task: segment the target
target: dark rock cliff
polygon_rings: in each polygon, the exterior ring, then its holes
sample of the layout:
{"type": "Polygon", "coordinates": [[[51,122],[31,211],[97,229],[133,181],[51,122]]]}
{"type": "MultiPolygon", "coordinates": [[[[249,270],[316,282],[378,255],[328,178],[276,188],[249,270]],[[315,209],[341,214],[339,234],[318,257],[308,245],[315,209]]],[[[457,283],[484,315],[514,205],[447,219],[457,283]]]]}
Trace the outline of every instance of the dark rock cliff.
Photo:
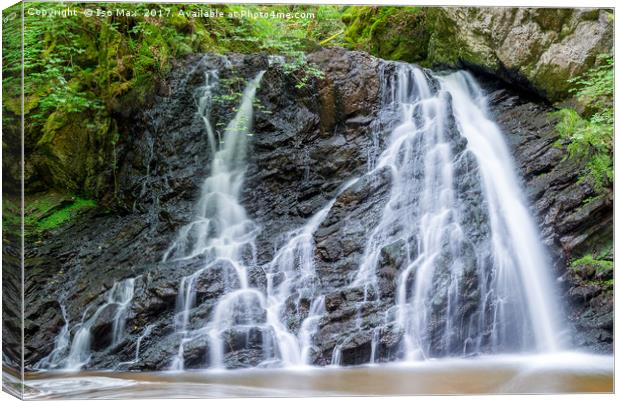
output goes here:
{"type": "MultiPolygon", "coordinates": [[[[121,368],[152,370],[168,368],[178,348],[179,337],[174,328],[175,303],[182,278],[197,269],[201,259],[161,263],[162,256],[180,228],[190,221],[203,179],[209,171],[209,153],[201,119],[195,112],[194,90],[203,83],[205,70],[218,68],[222,79],[236,77],[251,78],[260,70],[266,70],[257,98],[261,106],[257,108],[242,201],[252,219],[262,227],[256,242],[258,265],[269,263],[282,233],[296,228],[335,197],[334,206],[315,234],[317,270],[324,290],[327,316],[321,320],[312,359],[317,364],[328,364],[337,342],[342,353],[343,365],[368,362],[375,319],[394,295],[394,277],[398,268],[399,246],[385,249],[385,265],[380,269],[382,295],[362,310],[367,326],[353,327],[357,309],[351,305],[364,297],[362,288],[344,288],[363,251],[363,239],[379,217],[389,189],[389,174],[361,180],[338,194],[343,184],[367,169],[368,154],[374,149],[372,125],[380,103],[379,71],[382,61],[361,53],[332,48],[309,55],[311,60],[326,74],[323,79],[313,78],[303,89],[277,65],[270,66],[267,56],[189,57],[179,62],[152,100],[152,107],[138,114],[126,128],[128,140],[119,151],[119,170],[116,195],[121,206],[113,211],[100,209],[87,210],[78,218],[37,238],[26,239],[26,365],[28,369],[54,349],[54,340],[66,323],[59,305],[64,304],[72,336],[84,313],[88,318],[94,311],[86,306],[103,304],[103,295],[118,280],[136,276],[134,297],[127,315],[127,336],[112,346],[109,335],[112,313],[100,315],[92,328],[96,338],[88,368],[113,368],[134,358],[137,339],[150,329],[141,342],[140,361],[121,368]]],[[[508,139],[545,241],[551,253],[573,327],[578,334],[575,345],[601,351],[612,350],[612,292],[592,288],[565,266],[571,252],[584,253],[591,244],[611,240],[611,194],[592,200],[593,189],[578,180],[579,167],[566,159],[564,153],[553,145],[557,138],[547,104],[506,88],[488,77],[480,77],[490,97],[490,108],[508,139]]],[[[198,306],[190,311],[190,327],[203,326],[223,288],[220,281],[225,267],[207,270],[197,282],[198,306]]],[[[400,335],[397,327],[383,327],[378,334],[378,360],[398,359],[400,335]]],[[[225,355],[227,366],[248,366],[260,363],[260,349],[235,349],[234,338],[225,355]]],[[[205,366],[207,344],[196,341],[185,345],[186,367],[205,366]]],[[[288,310],[290,330],[299,330],[299,321],[307,316],[309,305],[299,303],[288,310]]],[[[229,102],[215,105],[213,126],[229,120],[233,110],[229,102]]],[[[265,273],[259,268],[249,276],[257,286],[264,285],[265,273]]]]}

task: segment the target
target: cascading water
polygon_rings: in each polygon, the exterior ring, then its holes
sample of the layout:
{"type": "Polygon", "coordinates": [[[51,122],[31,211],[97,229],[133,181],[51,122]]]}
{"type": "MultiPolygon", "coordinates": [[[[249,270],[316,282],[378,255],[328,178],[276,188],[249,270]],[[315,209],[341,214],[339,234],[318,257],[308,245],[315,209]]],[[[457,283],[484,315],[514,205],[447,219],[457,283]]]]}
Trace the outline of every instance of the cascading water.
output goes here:
{"type": "Polygon", "coordinates": [[[127,311],[134,294],[135,278],[130,278],[115,283],[107,293],[105,301],[92,315],[88,314],[90,308],[85,311],[81,322],[72,329],[76,332],[70,342],[70,336],[69,323],[64,305],[61,307],[65,324],[56,339],[53,351],[39,362],[36,367],[40,369],[55,369],[78,370],[90,360],[92,336],[91,329],[101,315],[110,308],[114,308],[111,331],[111,341],[109,346],[114,346],[121,340],[125,333],[125,324],[127,311]]]}
{"type": "Polygon", "coordinates": [[[319,295],[320,289],[314,265],[314,243],[313,236],[319,225],[324,220],[335,201],[334,198],[322,209],[309,219],[307,224],[300,228],[287,233],[285,242],[275,255],[271,263],[266,267],[267,277],[267,296],[269,308],[269,314],[276,323],[278,337],[286,341],[278,341],[281,346],[279,352],[281,360],[284,365],[298,365],[308,363],[309,351],[312,345],[312,335],[321,316],[325,312],[323,297],[319,295]],[[308,314],[301,324],[299,337],[289,333],[284,324],[278,322],[283,315],[286,302],[293,294],[297,295],[294,304],[294,308],[297,312],[301,307],[300,303],[304,299],[312,299],[308,314]]]}
{"type": "MultiPolygon", "coordinates": [[[[432,357],[527,351],[553,351],[558,347],[552,288],[547,277],[548,265],[499,128],[487,114],[484,95],[470,74],[461,72],[435,77],[413,65],[386,62],[382,67],[382,104],[374,126],[374,146],[369,151],[367,177],[390,171],[391,188],[379,222],[370,232],[357,270],[349,285],[365,289],[357,316],[356,333],[369,329],[362,313],[365,305],[383,297],[378,271],[385,249],[400,248],[405,256],[401,266],[397,266],[396,291],[371,327],[370,363],[381,361],[379,346],[385,327],[396,327],[402,334],[399,357],[414,360],[432,357]]],[[[163,262],[176,261],[199,262],[198,269],[181,280],[176,302],[174,325],[179,344],[170,368],[177,371],[186,368],[185,354],[187,345],[197,340],[206,344],[205,364],[211,368],[231,367],[226,355],[234,352],[247,353],[262,366],[300,366],[315,363],[312,354],[317,345],[316,336],[326,315],[326,298],[332,294],[315,269],[315,235],[342,194],[359,180],[355,179],[343,185],[336,195],[302,225],[279,237],[273,259],[260,267],[257,263],[256,240],[261,228],[249,217],[241,201],[255,97],[264,71],[248,82],[234,116],[222,133],[212,127],[210,113],[220,83],[218,70],[206,70],[203,85],[195,91],[197,115],[202,119],[210,153],[210,171],[202,186],[195,219],[182,228],[163,256],[163,262]],[[197,289],[203,276],[216,272],[223,289],[214,299],[197,301],[197,289]],[[202,302],[209,302],[206,319],[196,318],[202,302]],[[256,283],[254,272],[264,275],[265,286],[256,283]]],[[[126,312],[133,296],[134,278],[117,282],[94,313],[84,312],[81,322],[71,329],[63,306],[65,325],[57,337],[53,352],[37,364],[37,368],[79,369],[88,363],[91,354],[92,326],[106,307],[116,305],[110,345],[115,345],[124,337],[126,312]]],[[[139,363],[142,340],[150,336],[154,326],[148,325],[136,339],[133,359],[118,363],[119,367],[139,363]]],[[[346,348],[337,340],[331,354],[331,366],[344,363],[346,348]]],[[[303,176],[311,175],[307,167],[303,176]]]]}
{"type": "MultiPolygon", "coordinates": [[[[385,149],[369,162],[371,168],[367,175],[388,167],[392,176],[392,188],[380,223],[370,235],[357,275],[351,285],[364,287],[367,301],[379,292],[376,270],[383,248],[400,241],[406,250],[407,260],[399,276],[394,314],[384,324],[396,323],[404,332],[402,348],[406,359],[491,352],[555,349],[555,324],[549,301],[550,285],[546,283],[546,263],[533,222],[527,211],[509,155],[498,128],[487,116],[484,96],[471,76],[463,71],[444,77],[432,77],[416,66],[394,63],[395,74],[384,72],[384,104],[376,125],[383,128],[382,119],[399,119],[386,142],[385,149]]],[[[183,369],[183,344],[200,336],[209,337],[210,367],[224,367],[224,336],[232,331],[250,336],[252,330],[259,330],[265,362],[276,360],[284,367],[309,363],[313,336],[325,311],[322,289],[314,268],[314,233],[325,218],[336,200],[332,200],[303,226],[288,233],[272,261],[263,267],[268,280],[265,292],[248,284],[247,268],[256,264],[252,258],[258,227],[249,219],[239,201],[251,115],[251,104],[260,75],[248,85],[236,116],[230,124],[219,149],[208,116],[216,73],[209,72],[197,106],[214,151],[211,174],[205,182],[199,204],[199,218],[184,228],[163,259],[187,259],[206,254],[207,266],[182,280],[177,306],[177,331],[185,333],[172,369],[183,369]],[[223,261],[232,266],[236,277],[218,302],[206,327],[188,331],[190,312],[194,306],[196,281],[203,272],[223,261]],[[311,300],[297,331],[293,333],[286,324],[287,305],[293,295],[293,313],[299,313],[303,300],[311,300]]],[[[371,362],[375,362],[380,327],[373,329],[371,362]]],[[[339,364],[343,356],[338,344],[332,354],[332,364],[339,364]]]]}
{"type": "Polygon", "coordinates": [[[61,304],[61,311],[63,319],[65,323],[55,340],[54,347],[51,353],[37,362],[34,367],[36,369],[41,369],[54,368],[60,366],[66,356],[66,352],[70,344],[70,330],[69,332],[70,324],[67,315],[66,308],[62,302],[61,304]]]}
{"type": "MultiPolygon", "coordinates": [[[[309,363],[309,353],[312,346],[312,336],[325,309],[314,265],[314,233],[333,205],[335,198],[311,217],[305,225],[284,235],[283,243],[270,263],[263,267],[267,282],[264,291],[249,285],[248,268],[256,266],[254,241],[259,229],[248,217],[239,199],[243,181],[244,162],[252,120],[252,104],[262,72],[245,88],[237,113],[226,129],[220,148],[212,146],[213,158],[210,174],[204,184],[198,206],[198,218],[182,229],[178,237],[164,255],[164,261],[187,259],[204,256],[207,266],[182,279],[177,301],[176,328],[183,337],[170,369],[179,370],[184,368],[184,344],[202,337],[208,338],[209,366],[213,368],[225,367],[225,336],[231,341],[245,336],[245,347],[249,347],[249,338],[258,335],[263,357],[263,366],[275,362],[281,366],[297,366],[309,363]],[[221,267],[222,263],[233,268],[234,276],[226,285],[226,292],[218,301],[205,327],[190,330],[190,315],[196,299],[195,287],[198,279],[207,269],[221,267]],[[286,302],[296,293],[295,309],[300,310],[302,300],[312,299],[309,309],[303,318],[297,334],[291,332],[285,322],[286,302]]],[[[213,144],[214,135],[209,116],[210,104],[217,86],[215,72],[205,74],[205,85],[199,89],[198,114],[202,117],[210,144],[213,144]]],[[[350,181],[341,188],[340,193],[354,182],[350,181]]]]}
{"type": "MultiPolygon", "coordinates": [[[[278,351],[278,355],[281,365],[288,366],[301,366],[311,364],[310,355],[313,344],[313,338],[320,320],[325,312],[325,303],[321,288],[320,281],[315,268],[315,249],[314,234],[325,219],[336,201],[334,197],[321,209],[308,219],[305,225],[289,232],[284,237],[283,245],[279,248],[271,262],[264,267],[267,277],[267,290],[268,318],[276,332],[278,351]],[[293,308],[287,312],[299,315],[302,321],[297,332],[293,333],[287,327],[285,322],[288,318],[286,311],[287,302],[293,299],[293,308]],[[309,306],[306,313],[302,304],[310,300],[309,306]]],[[[358,179],[352,179],[341,186],[337,192],[337,196],[354,184],[358,179]]]]}
{"type": "MultiPolygon", "coordinates": [[[[495,285],[499,298],[508,297],[500,300],[497,314],[503,321],[494,323],[494,329],[505,330],[509,327],[505,322],[518,316],[529,316],[528,323],[534,331],[537,351],[553,351],[559,348],[557,337],[559,331],[554,312],[558,310],[554,304],[553,289],[549,282],[549,267],[536,226],[528,210],[515,173],[516,169],[498,126],[487,117],[486,99],[471,75],[465,72],[460,72],[449,76],[443,81],[443,85],[452,96],[456,118],[462,134],[468,141],[468,147],[475,156],[479,164],[490,218],[493,248],[493,259],[496,272],[495,285]],[[515,287],[520,286],[519,290],[515,291],[515,287]]],[[[494,332],[494,341],[507,337],[509,332],[494,332]]]]}
{"type": "Polygon", "coordinates": [[[255,264],[255,249],[254,240],[258,227],[248,218],[245,210],[239,201],[244,176],[248,137],[251,132],[254,96],[264,72],[260,72],[246,87],[236,114],[226,128],[223,140],[216,140],[209,118],[213,90],[217,85],[215,73],[209,72],[205,75],[206,83],[200,90],[198,105],[198,113],[203,120],[213,155],[210,175],[204,182],[198,206],[197,218],[181,230],[179,236],[165,254],[163,260],[189,259],[200,256],[206,259],[205,267],[182,280],[177,303],[177,331],[183,335],[177,356],[173,362],[172,369],[184,369],[184,344],[191,339],[207,334],[210,340],[210,362],[213,367],[221,366],[223,358],[223,345],[220,338],[225,330],[231,330],[235,326],[253,323],[260,324],[250,315],[257,304],[262,308],[265,301],[262,293],[248,287],[247,266],[255,264]],[[205,270],[222,264],[231,267],[234,274],[225,274],[227,293],[219,302],[207,327],[197,330],[189,330],[190,311],[195,305],[195,282],[205,270]]]}
{"type": "Polygon", "coordinates": [[[129,361],[119,363],[117,367],[121,367],[125,365],[130,366],[139,362],[140,360],[140,350],[142,341],[150,335],[155,325],[148,325],[141,334],[136,341],[135,348],[135,355],[133,359],[129,361]]]}
{"type": "Polygon", "coordinates": [[[135,279],[131,278],[115,283],[108,293],[106,301],[88,320],[82,322],[72,341],[69,354],[64,362],[65,369],[70,370],[77,370],[87,363],[90,357],[91,349],[91,328],[96,321],[100,314],[110,306],[116,307],[115,315],[112,328],[112,340],[111,345],[117,344],[124,331],[126,310],[133,296],[135,279]]]}
{"type": "Polygon", "coordinates": [[[378,292],[376,270],[382,250],[391,245],[402,243],[407,258],[398,280],[395,321],[404,331],[403,347],[406,360],[435,356],[530,350],[555,351],[557,330],[552,307],[552,289],[547,277],[548,265],[533,222],[519,188],[510,156],[499,129],[487,115],[484,95],[469,73],[459,72],[443,77],[432,77],[413,65],[395,64],[396,73],[384,79],[385,99],[382,114],[391,119],[397,109],[400,114],[399,123],[391,132],[385,149],[374,163],[377,169],[388,168],[392,176],[392,189],[380,223],[369,237],[364,256],[353,285],[364,285],[367,294],[378,292]]]}

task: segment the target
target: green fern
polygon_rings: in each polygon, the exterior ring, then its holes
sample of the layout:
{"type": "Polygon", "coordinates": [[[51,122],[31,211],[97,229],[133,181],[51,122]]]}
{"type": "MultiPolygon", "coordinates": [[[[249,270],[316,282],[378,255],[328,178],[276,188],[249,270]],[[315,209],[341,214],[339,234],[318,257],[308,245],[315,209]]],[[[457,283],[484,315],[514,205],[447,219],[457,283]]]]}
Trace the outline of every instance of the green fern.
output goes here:
{"type": "Polygon", "coordinates": [[[556,128],[569,153],[569,157],[583,161],[585,165],[585,174],[581,175],[582,180],[590,179],[596,192],[600,193],[604,188],[613,184],[613,74],[613,58],[608,55],[601,55],[602,63],[578,77],[570,80],[575,86],[571,91],[585,108],[581,116],[575,109],[567,108],[562,109],[555,113],[559,118],[556,128]]]}

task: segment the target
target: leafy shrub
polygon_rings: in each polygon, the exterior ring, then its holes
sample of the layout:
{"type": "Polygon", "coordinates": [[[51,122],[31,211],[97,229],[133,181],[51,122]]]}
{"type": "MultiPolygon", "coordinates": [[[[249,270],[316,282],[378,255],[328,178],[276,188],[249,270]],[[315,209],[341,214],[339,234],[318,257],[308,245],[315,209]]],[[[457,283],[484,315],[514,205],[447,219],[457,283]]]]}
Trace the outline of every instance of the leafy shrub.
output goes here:
{"type": "Polygon", "coordinates": [[[587,170],[581,179],[590,179],[596,191],[600,192],[603,188],[612,184],[613,179],[613,59],[610,55],[601,55],[602,63],[576,78],[569,81],[575,85],[571,91],[584,107],[584,112],[580,115],[575,109],[565,108],[558,111],[559,121],[556,127],[566,145],[570,157],[583,161],[587,170]]]}

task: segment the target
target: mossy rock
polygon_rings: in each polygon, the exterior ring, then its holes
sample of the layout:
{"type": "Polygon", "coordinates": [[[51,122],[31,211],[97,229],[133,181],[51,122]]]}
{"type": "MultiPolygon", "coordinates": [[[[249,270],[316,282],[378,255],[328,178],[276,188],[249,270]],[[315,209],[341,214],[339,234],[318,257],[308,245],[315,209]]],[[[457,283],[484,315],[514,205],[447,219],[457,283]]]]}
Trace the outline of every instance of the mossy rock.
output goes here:
{"type": "MultiPolygon", "coordinates": [[[[432,34],[429,43],[428,56],[425,64],[430,67],[469,68],[495,74],[501,73],[504,67],[494,52],[478,41],[489,33],[473,30],[470,37],[465,37],[459,30],[454,21],[448,16],[443,8],[431,8],[428,13],[427,23],[432,34]]],[[[474,19],[479,11],[475,8],[463,8],[462,12],[469,18],[474,19]]]]}
{"type": "Polygon", "coordinates": [[[427,67],[468,68],[492,74],[508,82],[546,98],[552,102],[559,102],[570,97],[571,80],[595,64],[597,54],[610,52],[612,44],[612,25],[605,11],[599,9],[592,11],[576,9],[540,9],[456,7],[348,7],[342,17],[346,25],[345,40],[350,48],[365,51],[385,59],[415,62],[427,67]]]}
{"type": "Polygon", "coordinates": [[[28,197],[25,199],[24,218],[24,222],[26,229],[28,235],[54,229],[61,226],[70,221],[77,216],[83,211],[96,206],[97,204],[94,200],[86,199],[76,196],[63,194],[53,191],[28,197]]]}
{"type": "Polygon", "coordinates": [[[416,7],[367,7],[348,7],[342,17],[343,22],[347,25],[345,32],[345,41],[349,47],[353,49],[366,51],[372,54],[385,59],[412,62],[420,62],[426,59],[429,39],[431,35],[426,22],[427,10],[416,7]]]}
{"type": "Polygon", "coordinates": [[[117,134],[113,120],[104,113],[72,113],[68,114],[56,112],[49,117],[35,151],[31,158],[40,177],[49,187],[62,189],[74,193],[80,192],[94,197],[98,190],[97,185],[97,177],[107,168],[106,163],[110,163],[112,153],[117,134]]]}
{"type": "Polygon", "coordinates": [[[2,200],[2,228],[3,232],[19,233],[21,226],[21,215],[20,208],[21,210],[20,202],[20,198],[11,199],[6,193],[2,200]]]}
{"type": "MultiPolygon", "coordinates": [[[[572,10],[568,8],[539,8],[533,14],[533,19],[542,29],[560,32],[567,19],[571,17],[572,10]]],[[[598,10],[593,10],[589,13],[598,17],[598,10]]]]}

